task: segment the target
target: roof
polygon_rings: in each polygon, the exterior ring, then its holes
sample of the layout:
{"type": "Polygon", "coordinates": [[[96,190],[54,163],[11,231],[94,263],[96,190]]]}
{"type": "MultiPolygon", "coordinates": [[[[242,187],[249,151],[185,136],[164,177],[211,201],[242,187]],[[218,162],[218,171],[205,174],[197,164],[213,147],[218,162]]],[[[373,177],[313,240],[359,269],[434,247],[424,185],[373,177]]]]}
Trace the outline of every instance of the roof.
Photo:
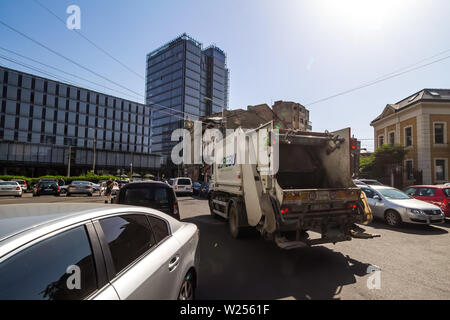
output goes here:
{"type": "Polygon", "coordinates": [[[28,204],[6,205],[0,205],[0,242],[14,235],[49,223],[59,221],[66,218],[84,214],[94,210],[99,211],[102,209],[111,209],[111,205],[99,204],[69,203],[54,203],[52,204],[28,204]]]}
{"type": "Polygon", "coordinates": [[[450,102],[450,89],[424,89],[394,104],[388,104],[380,115],[375,119],[371,123],[371,125],[380,120],[392,114],[394,114],[403,110],[420,102],[428,101],[429,102],[450,102]]]}

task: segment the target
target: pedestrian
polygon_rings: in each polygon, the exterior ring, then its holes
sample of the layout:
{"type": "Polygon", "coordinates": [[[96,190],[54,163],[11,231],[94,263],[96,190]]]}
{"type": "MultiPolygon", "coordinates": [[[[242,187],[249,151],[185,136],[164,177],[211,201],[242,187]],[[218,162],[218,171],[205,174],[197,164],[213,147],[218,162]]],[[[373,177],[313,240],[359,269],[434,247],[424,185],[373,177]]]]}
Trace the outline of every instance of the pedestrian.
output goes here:
{"type": "Polygon", "coordinates": [[[113,182],[111,178],[106,182],[106,194],[108,199],[104,201],[106,202],[104,203],[110,203],[111,201],[111,195],[113,186],[113,182]]]}

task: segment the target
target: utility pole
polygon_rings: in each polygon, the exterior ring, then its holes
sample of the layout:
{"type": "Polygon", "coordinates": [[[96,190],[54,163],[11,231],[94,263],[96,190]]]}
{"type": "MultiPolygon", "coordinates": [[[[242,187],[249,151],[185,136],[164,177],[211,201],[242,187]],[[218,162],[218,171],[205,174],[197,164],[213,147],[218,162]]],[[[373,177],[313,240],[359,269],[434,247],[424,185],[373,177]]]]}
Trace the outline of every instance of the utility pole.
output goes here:
{"type": "Polygon", "coordinates": [[[67,177],[70,177],[71,162],[72,150],[72,146],[69,146],[68,159],[67,177]]]}
{"type": "Polygon", "coordinates": [[[93,149],[93,167],[92,169],[94,175],[95,173],[96,157],[96,150],[97,134],[97,130],[95,130],[94,142],[93,149]]]}

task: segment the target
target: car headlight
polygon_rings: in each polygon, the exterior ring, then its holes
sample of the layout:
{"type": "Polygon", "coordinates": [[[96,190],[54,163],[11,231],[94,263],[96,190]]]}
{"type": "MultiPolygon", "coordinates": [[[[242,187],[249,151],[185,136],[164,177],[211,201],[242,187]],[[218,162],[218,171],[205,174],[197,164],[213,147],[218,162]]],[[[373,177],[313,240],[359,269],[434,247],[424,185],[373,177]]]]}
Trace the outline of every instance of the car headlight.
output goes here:
{"type": "Polygon", "coordinates": [[[415,215],[420,216],[425,215],[425,214],[422,210],[414,209],[410,209],[410,212],[415,215]]]}

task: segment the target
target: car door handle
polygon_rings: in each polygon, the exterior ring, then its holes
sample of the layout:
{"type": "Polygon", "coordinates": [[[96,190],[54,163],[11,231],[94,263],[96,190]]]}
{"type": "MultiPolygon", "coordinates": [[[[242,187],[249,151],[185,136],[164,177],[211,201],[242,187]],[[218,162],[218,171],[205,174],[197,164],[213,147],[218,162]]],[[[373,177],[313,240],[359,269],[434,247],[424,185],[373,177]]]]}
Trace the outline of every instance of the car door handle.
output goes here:
{"type": "Polygon", "coordinates": [[[175,256],[170,260],[169,265],[169,272],[171,272],[175,270],[179,264],[180,260],[180,258],[177,254],[177,256],[175,256]]]}

